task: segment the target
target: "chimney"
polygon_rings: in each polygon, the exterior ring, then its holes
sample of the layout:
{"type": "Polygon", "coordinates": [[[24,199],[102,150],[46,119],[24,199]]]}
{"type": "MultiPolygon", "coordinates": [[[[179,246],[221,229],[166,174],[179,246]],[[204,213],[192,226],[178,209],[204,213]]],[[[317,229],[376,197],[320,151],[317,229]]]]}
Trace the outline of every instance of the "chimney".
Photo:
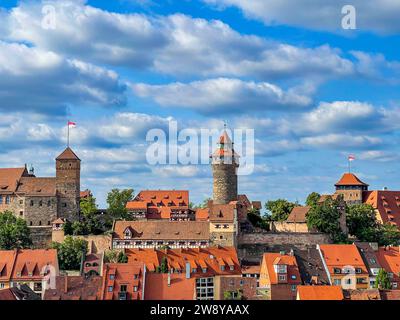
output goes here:
{"type": "Polygon", "coordinates": [[[64,277],[64,293],[67,294],[68,292],[68,277],[66,274],[64,277]]]}
{"type": "Polygon", "coordinates": [[[190,263],[188,262],[186,262],[186,279],[190,279],[191,277],[190,263]]]}
{"type": "Polygon", "coordinates": [[[169,288],[171,285],[171,274],[172,273],[168,272],[168,277],[167,282],[169,288]]]}

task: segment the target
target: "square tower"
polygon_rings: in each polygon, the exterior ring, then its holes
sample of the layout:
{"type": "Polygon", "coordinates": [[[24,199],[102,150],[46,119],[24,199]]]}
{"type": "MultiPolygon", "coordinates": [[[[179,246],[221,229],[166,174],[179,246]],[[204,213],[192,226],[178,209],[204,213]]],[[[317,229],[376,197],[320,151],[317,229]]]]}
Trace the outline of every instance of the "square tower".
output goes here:
{"type": "Polygon", "coordinates": [[[80,197],[80,165],[81,161],[72,150],[71,148],[67,147],[56,159],[56,190],[58,201],[58,217],[67,219],[71,221],[77,220],[79,218],[80,204],[79,205],[80,197]]]}

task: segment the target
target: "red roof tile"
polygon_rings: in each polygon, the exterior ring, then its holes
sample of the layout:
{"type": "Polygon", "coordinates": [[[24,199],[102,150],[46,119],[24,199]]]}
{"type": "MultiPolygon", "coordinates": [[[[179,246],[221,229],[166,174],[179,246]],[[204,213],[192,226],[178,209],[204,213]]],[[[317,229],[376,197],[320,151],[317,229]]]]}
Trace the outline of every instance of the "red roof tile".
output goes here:
{"type": "Polygon", "coordinates": [[[298,296],[299,300],[343,300],[344,298],[341,286],[298,286],[297,288],[298,292],[298,296]]]}
{"type": "Polygon", "coordinates": [[[367,186],[369,185],[365,183],[360,180],[357,176],[352,173],[345,173],[341,178],[335,185],[336,186],[352,185],[357,186],[367,186]]]}
{"type": "Polygon", "coordinates": [[[58,160],[80,160],[79,158],[70,147],[68,147],[55,159],[58,160]]]}
{"type": "Polygon", "coordinates": [[[145,294],[145,300],[194,300],[196,296],[196,285],[195,278],[186,279],[185,274],[177,274],[175,273],[170,275],[170,285],[168,285],[168,274],[148,273],[146,277],[145,294]]]}
{"type": "Polygon", "coordinates": [[[264,253],[263,257],[262,262],[267,268],[270,284],[276,284],[280,283],[274,268],[274,265],[287,265],[287,284],[301,284],[301,279],[300,274],[295,256],[285,255],[278,253],[264,253]]]}

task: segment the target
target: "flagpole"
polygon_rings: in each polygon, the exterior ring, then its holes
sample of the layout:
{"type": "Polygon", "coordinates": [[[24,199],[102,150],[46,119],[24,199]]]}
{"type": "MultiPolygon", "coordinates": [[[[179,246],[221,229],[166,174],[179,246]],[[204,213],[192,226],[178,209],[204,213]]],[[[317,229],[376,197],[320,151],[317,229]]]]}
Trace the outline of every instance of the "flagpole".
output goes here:
{"type": "Polygon", "coordinates": [[[67,126],[67,147],[69,147],[69,126],[70,128],[69,124],[69,120],[68,119],[67,126]]]}

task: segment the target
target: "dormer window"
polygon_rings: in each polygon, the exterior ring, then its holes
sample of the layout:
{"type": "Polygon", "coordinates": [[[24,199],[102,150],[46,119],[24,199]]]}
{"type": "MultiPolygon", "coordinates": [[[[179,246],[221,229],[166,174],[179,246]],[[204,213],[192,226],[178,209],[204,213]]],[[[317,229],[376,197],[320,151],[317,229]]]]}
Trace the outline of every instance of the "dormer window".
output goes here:
{"type": "Polygon", "coordinates": [[[333,270],[335,274],[340,274],[341,272],[340,268],[334,268],[333,270]]]}
{"type": "Polygon", "coordinates": [[[287,266],[282,264],[283,265],[276,265],[274,266],[276,273],[280,274],[285,273],[287,273],[287,266]]]}
{"type": "Polygon", "coordinates": [[[132,236],[132,231],[128,228],[126,228],[124,232],[124,238],[126,239],[130,239],[132,236]]]}

